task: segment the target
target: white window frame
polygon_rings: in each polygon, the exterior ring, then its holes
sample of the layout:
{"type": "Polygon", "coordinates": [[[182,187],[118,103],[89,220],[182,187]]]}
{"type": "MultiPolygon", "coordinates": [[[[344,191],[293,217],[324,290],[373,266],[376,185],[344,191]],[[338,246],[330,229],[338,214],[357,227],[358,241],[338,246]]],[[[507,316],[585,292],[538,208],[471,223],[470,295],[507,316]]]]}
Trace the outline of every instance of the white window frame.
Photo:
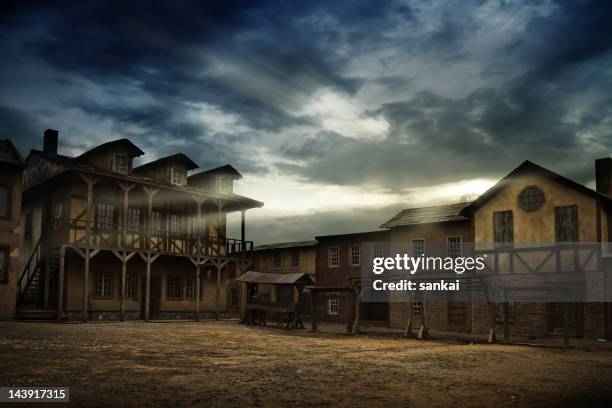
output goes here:
{"type": "Polygon", "coordinates": [[[126,298],[138,299],[139,287],[139,275],[134,272],[126,272],[126,284],[125,291],[126,298]],[[133,293],[129,293],[133,287],[133,293]]]}
{"type": "Polygon", "coordinates": [[[339,267],[340,263],[340,258],[339,247],[329,247],[328,250],[328,267],[332,268],[337,267],[339,267]],[[336,252],[335,253],[335,257],[332,257],[332,251],[336,252]],[[335,263],[332,262],[332,259],[335,259],[335,263]]]}
{"type": "Polygon", "coordinates": [[[93,291],[93,296],[97,298],[107,298],[105,299],[113,298],[113,276],[111,272],[107,271],[99,271],[94,274],[94,278],[93,282],[94,286],[93,291]]]}
{"type": "Polygon", "coordinates": [[[232,181],[230,178],[224,177],[218,177],[218,191],[219,193],[228,194],[232,193],[232,181]]]}
{"type": "Polygon", "coordinates": [[[292,254],[290,260],[290,267],[293,269],[299,269],[300,267],[300,254],[298,253],[296,254],[292,254]],[[297,262],[294,261],[298,260],[297,261],[297,262]]]}
{"type": "Polygon", "coordinates": [[[360,257],[361,259],[360,249],[361,249],[360,245],[352,245],[350,246],[349,247],[349,258],[350,266],[359,266],[360,264],[360,257]],[[358,262],[356,263],[355,264],[354,259],[355,255],[353,251],[356,249],[357,251],[356,255],[358,259],[358,262]]]}
{"type": "Polygon", "coordinates": [[[113,153],[112,164],[112,171],[119,174],[127,175],[129,171],[129,159],[127,155],[119,153],[113,153]]]}
{"type": "Polygon", "coordinates": [[[462,257],[463,255],[463,239],[462,235],[457,235],[453,236],[447,236],[446,241],[446,252],[448,257],[457,258],[462,257]],[[459,240],[459,253],[460,254],[456,255],[451,254],[450,240],[452,239],[456,239],[458,238],[459,240]]]}
{"type": "Polygon", "coordinates": [[[282,267],[282,254],[273,254],[272,259],[272,269],[275,270],[280,270],[282,267]]]}
{"type": "Polygon", "coordinates": [[[340,299],[338,294],[336,293],[329,293],[327,299],[327,311],[328,315],[333,316],[337,316],[339,315],[340,307],[340,299]]]}
{"type": "Polygon", "coordinates": [[[412,257],[421,256],[425,256],[426,250],[425,251],[426,246],[426,242],[425,238],[416,238],[411,240],[411,246],[410,250],[411,254],[412,257]],[[414,248],[414,243],[419,241],[422,241],[423,243],[422,254],[416,254],[414,248]]]}
{"type": "Polygon", "coordinates": [[[172,166],[171,169],[171,175],[170,180],[171,184],[178,186],[183,186],[187,183],[185,183],[186,179],[186,170],[182,167],[172,166]]]}

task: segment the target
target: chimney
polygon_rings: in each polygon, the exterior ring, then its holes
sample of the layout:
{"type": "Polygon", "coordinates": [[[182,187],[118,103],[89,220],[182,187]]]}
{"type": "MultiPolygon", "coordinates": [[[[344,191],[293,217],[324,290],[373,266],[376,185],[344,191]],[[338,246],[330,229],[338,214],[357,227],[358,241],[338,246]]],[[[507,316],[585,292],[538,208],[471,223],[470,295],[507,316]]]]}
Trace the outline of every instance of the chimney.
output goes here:
{"type": "Polygon", "coordinates": [[[58,143],[58,131],[51,129],[45,129],[44,134],[43,151],[48,154],[57,155],[58,143]]]}
{"type": "Polygon", "coordinates": [[[596,188],[597,192],[601,193],[608,196],[612,198],[612,158],[608,157],[595,160],[596,174],[596,188]]]}

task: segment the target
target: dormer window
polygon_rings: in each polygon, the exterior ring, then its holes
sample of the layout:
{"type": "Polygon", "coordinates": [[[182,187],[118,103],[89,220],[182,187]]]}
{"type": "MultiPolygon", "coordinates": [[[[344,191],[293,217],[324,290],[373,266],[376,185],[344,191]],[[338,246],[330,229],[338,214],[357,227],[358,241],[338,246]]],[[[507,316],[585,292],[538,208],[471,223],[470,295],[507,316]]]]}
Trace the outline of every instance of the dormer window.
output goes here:
{"type": "Polygon", "coordinates": [[[232,191],[232,182],[230,179],[223,177],[219,177],[219,184],[218,189],[220,193],[231,193],[232,191]]]}
{"type": "Polygon", "coordinates": [[[112,166],[112,170],[113,172],[125,175],[128,173],[128,157],[125,155],[117,153],[113,154],[112,166]]]}
{"type": "Polygon", "coordinates": [[[171,183],[178,186],[182,186],[186,185],[186,171],[184,168],[180,167],[171,167],[171,183]]]}

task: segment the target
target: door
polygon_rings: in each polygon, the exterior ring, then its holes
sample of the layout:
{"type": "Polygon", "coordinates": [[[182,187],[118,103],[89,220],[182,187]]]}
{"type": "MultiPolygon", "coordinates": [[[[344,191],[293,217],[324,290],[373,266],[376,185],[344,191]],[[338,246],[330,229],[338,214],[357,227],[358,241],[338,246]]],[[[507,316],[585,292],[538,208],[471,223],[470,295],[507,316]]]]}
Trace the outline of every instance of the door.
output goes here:
{"type": "Polygon", "coordinates": [[[162,290],[162,276],[157,276],[152,274],[151,279],[150,306],[149,307],[150,319],[155,320],[160,318],[160,314],[162,290]]]}

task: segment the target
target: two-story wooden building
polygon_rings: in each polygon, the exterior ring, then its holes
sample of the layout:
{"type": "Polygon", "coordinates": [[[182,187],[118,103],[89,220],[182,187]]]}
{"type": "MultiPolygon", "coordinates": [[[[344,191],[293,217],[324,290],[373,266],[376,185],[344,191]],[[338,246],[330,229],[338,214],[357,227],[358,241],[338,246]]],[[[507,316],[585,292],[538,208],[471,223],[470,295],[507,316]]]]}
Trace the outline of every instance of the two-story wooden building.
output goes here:
{"type": "Polygon", "coordinates": [[[32,309],[55,310],[58,318],[107,319],[142,318],[146,320],[206,315],[218,318],[240,313],[240,290],[233,280],[250,266],[253,244],[245,239],[245,213],[248,209],[262,207],[263,203],[234,193],[232,183],[242,175],[229,165],[190,175],[199,166],[183,153],[161,158],[137,167],[133,167],[133,159],[145,153],[126,138],[101,144],[75,158],[57,154],[58,132],[48,129],[44,135],[44,150],[32,150],[25,161],[22,222],[27,233],[22,236],[22,271],[18,287],[18,308],[25,318],[32,309]],[[231,212],[241,212],[242,235],[236,239],[226,237],[226,215],[231,212]]]}
{"type": "MultiPolygon", "coordinates": [[[[444,330],[484,333],[504,332],[505,337],[516,334],[535,337],[563,332],[574,336],[611,337],[612,263],[610,248],[612,205],[612,159],[606,158],[596,161],[596,191],[528,161],[516,168],[473,202],[404,210],[383,225],[390,230],[390,246],[400,243],[411,256],[480,256],[486,259],[484,270],[461,275],[469,295],[448,293],[444,299],[432,302],[419,298],[423,294],[413,293],[409,302],[390,302],[390,325],[402,329],[411,318],[425,321],[428,327],[444,330]]],[[[435,274],[422,273],[414,279],[431,279],[435,274]]]]}
{"type": "Polygon", "coordinates": [[[317,271],[316,278],[317,286],[313,291],[314,321],[323,321],[347,324],[347,331],[357,332],[356,320],[387,325],[389,321],[389,304],[386,298],[377,301],[361,302],[358,290],[360,286],[362,261],[364,256],[361,252],[363,247],[380,243],[379,251],[383,251],[389,239],[389,232],[379,231],[321,236],[315,237],[318,242],[317,271]]]}
{"type": "Polygon", "coordinates": [[[16,289],[17,285],[19,264],[19,237],[21,232],[20,224],[22,177],[24,162],[23,158],[9,139],[0,140],[0,320],[12,319],[15,315],[16,289]]]}

